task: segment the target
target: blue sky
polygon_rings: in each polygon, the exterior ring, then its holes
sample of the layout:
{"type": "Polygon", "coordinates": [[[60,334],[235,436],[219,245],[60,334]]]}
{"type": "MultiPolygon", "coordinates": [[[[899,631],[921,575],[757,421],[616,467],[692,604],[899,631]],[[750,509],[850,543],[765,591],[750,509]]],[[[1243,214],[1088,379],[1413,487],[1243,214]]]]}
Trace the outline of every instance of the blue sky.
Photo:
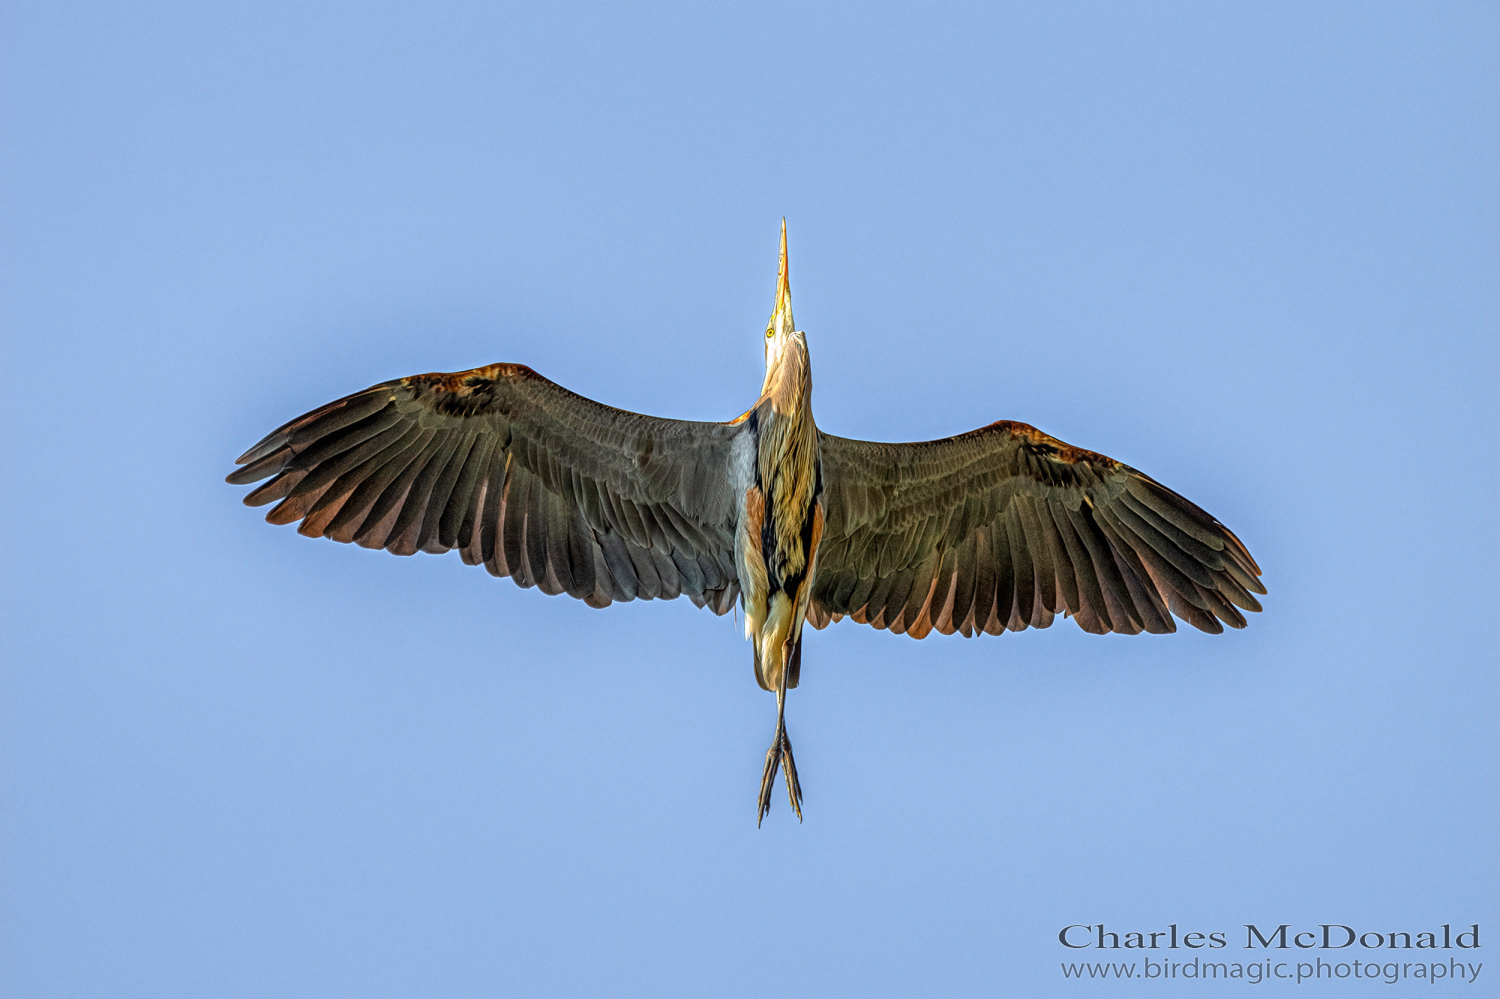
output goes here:
{"type": "Polygon", "coordinates": [[[1496,11],[1489,5],[924,6],[907,11],[789,6],[11,5],[3,16],[4,148],[5,555],[0,983],[14,996],[756,995],[863,996],[1138,993],[1145,985],[1064,982],[1062,926],[1228,931],[1237,949],[1245,923],[1421,930],[1496,920],[1496,195],[1496,11]],[[672,417],[729,419],[755,397],[781,217],[789,219],[796,318],[810,338],[819,426],[864,439],[925,440],[1012,418],[1137,466],[1208,508],[1239,534],[1266,571],[1266,612],[1227,635],[1088,636],[1069,624],[997,638],[911,640],[847,623],[811,635],[788,715],[808,802],[799,827],[780,800],[757,831],[754,795],[775,715],[735,623],[676,601],[591,610],[435,556],[400,559],[268,527],[222,479],[235,456],[274,426],[320,403],[393,376],[515,360],[601,402],[672,417]]]}

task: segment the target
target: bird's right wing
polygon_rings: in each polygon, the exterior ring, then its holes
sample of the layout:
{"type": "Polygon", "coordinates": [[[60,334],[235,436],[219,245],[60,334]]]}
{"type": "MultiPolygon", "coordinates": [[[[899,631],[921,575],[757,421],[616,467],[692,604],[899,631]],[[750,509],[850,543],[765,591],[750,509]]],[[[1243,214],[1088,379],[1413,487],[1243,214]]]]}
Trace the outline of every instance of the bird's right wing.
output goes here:
{"type": "Polygon", "coordinates": [[[1258,566],[1235,535],[1201,508],[1142,473],[1104,455],[1068,445],[1025,424],[1003,421],[957,437],[923,443],[884,444],[820,435],[826,521],[807,619],[819,628],[842,616],[921,639],[931,630],[968,635],[1049,626],[1055,614],[1069,614],[1088,632],[1174,631],[1173,614],[1210,633],[1246,624],[1240,610],[1261,610],[1253,594],[1265,594],[1258,566]]]}
{"type": "Polygon", "coordinates": [[[298,532],[406,555],[460,549],[464,561],[552,594],[564,592],[599,607],[616,600],[674,598],[680,594],[723,615],[739,595],[733,545],[743,478],[752,475],[753,447],[741,423],[702,423],[655,418],[604,406],[564,389],[523,365],[497,364],[460,373],[419,375],[387,382],[325,405],[281,427],[239,458],[229,483],[246,484],[274,476],[244,499],[251,506],[279,501],[266,518],[277,525],[302,521],[298,532]]]}

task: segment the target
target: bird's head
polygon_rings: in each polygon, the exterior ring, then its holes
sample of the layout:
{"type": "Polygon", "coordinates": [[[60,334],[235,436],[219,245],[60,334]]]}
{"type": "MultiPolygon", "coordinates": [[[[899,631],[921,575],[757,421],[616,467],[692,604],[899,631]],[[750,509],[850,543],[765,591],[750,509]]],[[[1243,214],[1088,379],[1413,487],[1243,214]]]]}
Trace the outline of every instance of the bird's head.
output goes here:
{"type": "Polygon", "coordinates": [[[805,333],[795,329],[791,305],[786,227],[786,221],[782,219],[778,276],[774,309],[765,331],[765,342],[767,381],[768,387],[774,372],[783,367],[784,362],[794,358],[802,362],[798,367],[805,369],[807,353],[805,333]]]}

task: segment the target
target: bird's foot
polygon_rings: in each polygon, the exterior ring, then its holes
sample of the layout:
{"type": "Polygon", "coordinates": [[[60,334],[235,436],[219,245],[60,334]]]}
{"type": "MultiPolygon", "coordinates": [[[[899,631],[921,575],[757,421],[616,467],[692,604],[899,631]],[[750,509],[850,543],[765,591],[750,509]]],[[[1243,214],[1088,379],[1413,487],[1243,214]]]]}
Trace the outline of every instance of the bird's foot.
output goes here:
{"type": "Polygon", "coordinates": [[[758,828],[770,809],[771,795],[777,770],[781,761],[780,744],[782,732],[778,731],[777,738],[773,740],[772,744],[766,755],[764,770],[758,798],[758,808],[757,825],[758,828]]]}
{"type": "Polygon", "coordinates": [[[784,770],[789,801],[800,822],[803,818],[800,807],[802,796],[790,742],[783,725],[778,725],[777,732],[767,753],[758,800],[758,827],[769,811],[773,787],[778,769],[784,770]]]}
{"type": "Polygon", "coordinates": [[[793,756],[791,743],[784,730],[782,736],[781,762],[790,805],[801,823],[803,817],[801,811],[802,793],[793,756]]]}

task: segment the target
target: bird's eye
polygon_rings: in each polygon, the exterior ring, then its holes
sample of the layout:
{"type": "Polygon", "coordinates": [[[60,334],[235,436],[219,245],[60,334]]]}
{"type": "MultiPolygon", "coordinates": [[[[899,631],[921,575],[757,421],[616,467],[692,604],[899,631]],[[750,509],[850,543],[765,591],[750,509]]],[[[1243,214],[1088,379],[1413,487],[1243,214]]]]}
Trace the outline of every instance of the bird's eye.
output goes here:
{"type": "Polygon", "coordinates": [[[766,337],[768,340],[772,338],[774,334],[774,330],[769,328],[766,332],[766,337]]]}

